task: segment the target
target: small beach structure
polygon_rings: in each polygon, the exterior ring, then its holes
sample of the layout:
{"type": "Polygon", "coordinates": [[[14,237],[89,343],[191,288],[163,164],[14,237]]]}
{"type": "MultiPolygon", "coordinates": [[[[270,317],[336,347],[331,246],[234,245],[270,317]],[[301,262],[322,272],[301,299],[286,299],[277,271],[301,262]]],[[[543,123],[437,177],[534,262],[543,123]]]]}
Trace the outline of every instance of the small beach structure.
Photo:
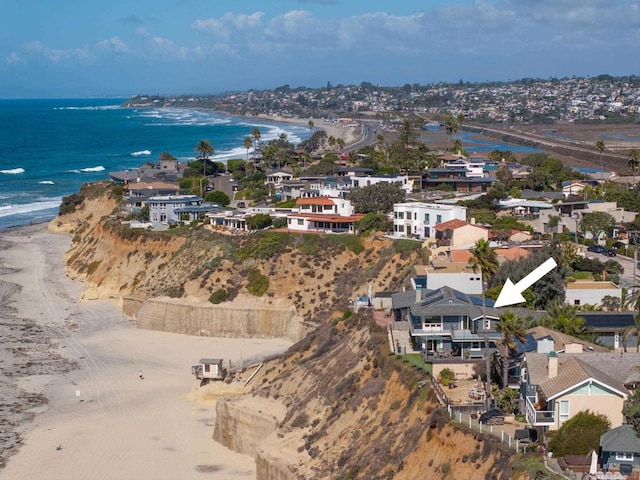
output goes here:
{"type": "Polygon", "coordinates": [[[192,374],[199,380],[205,379],[222,380],[226,377],[226,371],[223,367],[223,360],[214,358],[201,358],[197,364],[192,366],[192,374]]]}

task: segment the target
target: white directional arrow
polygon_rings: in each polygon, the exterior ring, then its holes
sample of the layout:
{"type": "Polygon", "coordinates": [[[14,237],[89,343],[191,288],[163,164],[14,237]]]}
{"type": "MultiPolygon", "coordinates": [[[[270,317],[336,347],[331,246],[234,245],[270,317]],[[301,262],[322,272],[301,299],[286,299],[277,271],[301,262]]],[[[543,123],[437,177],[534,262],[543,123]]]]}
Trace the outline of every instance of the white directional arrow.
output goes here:
{"type": "Polygon", "coordinates": [[[505,283],[493,307],[497,308],[514,304],[521,303],[526,301],[522,294],[522,292],[531,286],[558,265],[553,258],[550,258],[514,285],[512,281],[508,278],[505,283]]]}

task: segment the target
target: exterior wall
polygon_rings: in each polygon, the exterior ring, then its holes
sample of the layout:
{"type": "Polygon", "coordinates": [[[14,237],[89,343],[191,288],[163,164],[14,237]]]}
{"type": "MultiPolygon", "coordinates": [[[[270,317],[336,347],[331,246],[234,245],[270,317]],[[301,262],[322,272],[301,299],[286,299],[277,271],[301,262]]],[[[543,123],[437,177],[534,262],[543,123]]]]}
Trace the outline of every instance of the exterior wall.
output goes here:
{"type": "Polygon", "coordinates": [[[360,188],[374,185],[380,183],[401,183],[401,187],[405,192],[410,193],[412,190],[412,184],[408,181],[408,176],[386,177],[366,176],[368,177],[353,177],[351,180],[351,184],[353,188],[360,188]]]}
{"type": "Polygon", "coordinates": [[[602,299],[607,295],[615,297],[621,300],[622,296],[620,288],[607,288],[589,289],[567,288],[565,290],[566,298],[565,303],[572,305],[578,305],[574,302],[578,300],[580,305],[599,305],[602,303],[602,299]]]}
{"type": "Polygon", "coordinates": [[[486,229],[472,225],[467,225],[456,229],[453,231],[452,246],[455,247],[473,245],[480,239],[487,240],[489,231],[486,229]]]}
{"type": "Polygon", "coordinates": [[[433,229],[437,224],[446,222],[455,219],[466,221],[466,216],[467,212],[465,207],[450,205],[433,204],[416,202],[394,204],[394,228],[393,237],[409,238],[413,236],[420,239],[424,239],[435,235],[433,229]]]}
{"type": "Polygon", "coordinates": [[[164,197],[160,196],[150,198],[148,202],[149,206],[149,211],[150,221],[155,228],[163,224],[167,224],[171,222],[180,222],[180,216],[174,212],[176,209],[194,205],[200,205],[202,201],[201,197],[194,195],[187,195],[183,196],[168,196],[164,197]]]}
{"type": "Polygon", "coordinates": [[[455,289],[467,294],[481,294],[482,290],[481,273],[438,273],[428,272],[426,282],[426,289],[435,290],[445,286],[455,286],[455,289]]]}
{"type": "Polygon", "coordinates": [[[611,427],[614,428],[622,425],[623,421],[622,411],[624,400],[620,397],[616,395],[603,393],[598,388],[598,394],[592,394],[572,393],[561,397],[555,400],[554,404],[554,408],[556,423],[552,429],[559,429],[564,422],[560,418],[560,400],[569,400],[569,419],[582,411],[589,410],[594,413],[606,415],[611,422],[611,427]]]}

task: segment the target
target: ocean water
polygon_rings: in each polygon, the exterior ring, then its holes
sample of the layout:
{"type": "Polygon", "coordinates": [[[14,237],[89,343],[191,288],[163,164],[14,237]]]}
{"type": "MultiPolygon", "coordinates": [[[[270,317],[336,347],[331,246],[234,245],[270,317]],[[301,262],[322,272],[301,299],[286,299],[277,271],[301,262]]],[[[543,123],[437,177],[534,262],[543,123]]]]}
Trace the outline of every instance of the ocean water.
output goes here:
{"type": "Polygon", "coordinates": [[[216,161],[225,161],[231,158],[245,158],[247,153],[243,143],[244,138],[257,126],[261,133],[261,141],[268,141],[285,132],[292,143],[296,144],[309,137],[309,129],[305,126],[233,117],[208,111],[184,109],[133,109],[120,107],[125,99],[0,99],[0,229],[51,220],[56,215],[63,196],[77,192],[84,183],[108,178],[108,172],[134,168],[147,162],[156,161],[162,152],[168,152],[183,162],[195,159],[195,147],[200,140],[207,139],[213,144],[215,151],[211,158],[216,161]]]}

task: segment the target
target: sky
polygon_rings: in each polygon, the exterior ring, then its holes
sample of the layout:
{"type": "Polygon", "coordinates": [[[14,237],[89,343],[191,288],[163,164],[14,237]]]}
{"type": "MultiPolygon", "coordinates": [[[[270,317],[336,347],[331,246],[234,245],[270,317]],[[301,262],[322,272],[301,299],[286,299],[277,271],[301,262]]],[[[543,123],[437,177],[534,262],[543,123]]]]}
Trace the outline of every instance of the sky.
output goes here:
{"type": "Polygon", "coordinates": [[[526,78],[582,77],[606,74],[617,76],[640,75],[640,0],[195,0],[0,0],[0,98],[25,97],[50,97],[127,96],[135,94],[209,94],[248,89],[271,89],[288,83],[291,87],[370,83],[388,86],[418,83],[504,81],[526,78]]]}

